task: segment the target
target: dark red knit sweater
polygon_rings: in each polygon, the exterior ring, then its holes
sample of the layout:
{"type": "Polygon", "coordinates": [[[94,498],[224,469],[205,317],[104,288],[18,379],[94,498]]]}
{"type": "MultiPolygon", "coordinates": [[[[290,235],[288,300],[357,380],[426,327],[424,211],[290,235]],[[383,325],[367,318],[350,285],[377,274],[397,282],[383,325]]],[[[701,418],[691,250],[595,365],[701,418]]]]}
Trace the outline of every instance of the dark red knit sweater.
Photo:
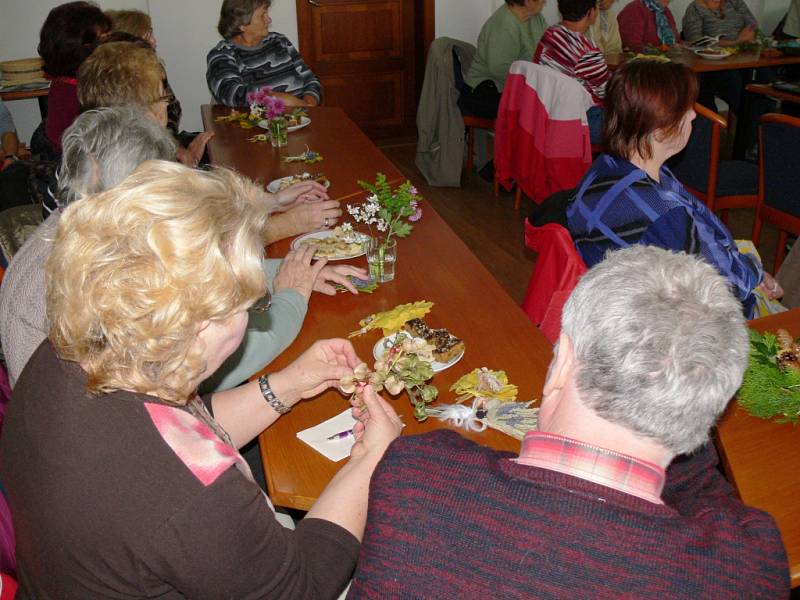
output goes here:
{"type": "Polygon", "coordinates": [[[659,598],[787,598],[789,589],[787,559],[777,527],[769,515],[741,504],[715,467],[717,456],[711,444],[691,459],[676,460],[668,471],[663,497],[667,505],[657,505],[588,481],[544,469],[516,464],[507,453],[499,453],[475,444],[448,430],[399,439],[390,447],[372,478],[367,529],[349,598],[659,598]]]}

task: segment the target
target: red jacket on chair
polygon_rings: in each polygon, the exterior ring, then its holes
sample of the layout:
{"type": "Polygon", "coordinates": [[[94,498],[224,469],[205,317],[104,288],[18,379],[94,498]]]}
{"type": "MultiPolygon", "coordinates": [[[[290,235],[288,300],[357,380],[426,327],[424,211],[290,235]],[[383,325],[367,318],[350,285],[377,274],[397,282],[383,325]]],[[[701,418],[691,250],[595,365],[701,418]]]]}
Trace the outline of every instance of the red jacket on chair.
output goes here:
{"type": "Polygon", "coordinates": [[[582,274],[586,272],[587,268],[577,251],[568,230],[559,224],[551,223],[536,228],[526,220],[525,225],[525,246],[538,253],[534,268],[522,306],[523,310],[551,343],[555,343],[560,333],[562,308],[582,274]]]}
{"type": "Polygon", "coordinates": [[[575,187],[591,164],[592,158],[586,112],[593,104],[590,95],[579,82],[553,69],[526,61],[517,61],[512,64],[507,78],[497,116],[494,156],[496,175],[500,183],[508,190],[514,181],[528,197],[539,203],[555,192],[575,187]]]}

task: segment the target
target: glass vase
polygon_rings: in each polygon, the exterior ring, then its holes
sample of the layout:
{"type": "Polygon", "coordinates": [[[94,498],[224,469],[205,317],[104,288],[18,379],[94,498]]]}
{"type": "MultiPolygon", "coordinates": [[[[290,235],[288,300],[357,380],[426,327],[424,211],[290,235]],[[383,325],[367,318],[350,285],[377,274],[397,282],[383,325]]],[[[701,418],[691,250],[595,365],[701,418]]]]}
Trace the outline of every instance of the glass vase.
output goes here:
{"type": "Polygon", "coordinates": [[[377,283],[391,282],[395,277],[395,265],[397,258],[397,247],[396,239],[384,239],[371,237],[363,242],[363,248],[366,255],[369,271],[370,281],[377,283]]]}
{"type": "Polygon", "coordinates": [[[285,117],[276,117],[269,120],[268,128],[270,135],[270,139],[272,147],[285,147],[288,143],[288,123],[285,117]]]}

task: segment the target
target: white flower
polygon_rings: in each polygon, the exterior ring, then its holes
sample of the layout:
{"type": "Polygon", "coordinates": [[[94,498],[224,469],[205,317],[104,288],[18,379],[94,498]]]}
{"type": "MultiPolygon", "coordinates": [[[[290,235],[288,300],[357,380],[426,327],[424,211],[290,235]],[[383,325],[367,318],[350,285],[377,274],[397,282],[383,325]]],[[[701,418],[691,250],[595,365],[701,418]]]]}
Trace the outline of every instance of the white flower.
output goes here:
{"type": "Polygon", "coordinates": [[[387,226],[386,222],[382,219],[378,219],[377,222],[377,228],[380,232],[384,232],[387,230],[387,226]]]}

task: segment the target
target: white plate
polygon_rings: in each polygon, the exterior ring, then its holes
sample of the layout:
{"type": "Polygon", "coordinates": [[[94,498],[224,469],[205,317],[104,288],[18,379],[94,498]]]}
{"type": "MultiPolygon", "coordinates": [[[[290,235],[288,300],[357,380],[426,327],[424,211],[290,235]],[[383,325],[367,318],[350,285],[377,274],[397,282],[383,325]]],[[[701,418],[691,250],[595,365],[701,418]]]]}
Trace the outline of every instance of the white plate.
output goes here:
{"type": "Polygon", "coordinates": [[[731,55],[724,52],[720,52],[704,50],[694,50],[694,53],[701,58],[711,60],[721,60],[726,58],[731,55]]]}
{"type": "MultiPolygon", "coordinates": [[[[300,248],[304,240],[313,239],[324,239],[334,236],[334,230],[325,230],[323,231],[311,232],[300,236],[293,240],[291,244],[291,249],[296,250],[300,248]]],[[[327,260],[345,260],[355,258],[364,255],[364,251],[359,248],[358,252],[346,255],[326,256],[327,260]]],[[[368,236],[361,234],[360,234],[365,240],[368,236]]]]}
{"type": "MultiPolygon", "coordinates": [[[[278,192],[283,181],[294,179],[298,177],[298,175],[291,175],[289,176],[283,177],[272,181],[267,185],[266,190],[273,194],[278,192]]],[[[326,179],[325,189],[328,189],[330,186],[330,181],[326,179]]],[[[305,181],[312,181],[310,180],[305,180],[297,179],[297,183],[305,181]]]]}
{"type": "MultiPolygon", "coordinates": [[[[308,116],[301,116],[300,124],[288,127],[287,130],[289,132],[293,132],[303,128],[311,124],[311,120],[308,116]]],[[[259,127],[263,129],[268,130],[268,120],[263,120],[258,123],[259,127]]]]}
{"type": "MultiPolygon", "coordinates": [[[[382,338],[373,346],[373,355],[376,360],[380,360],[388,350],[383,344],[387,341],[393,341],[397,333],[382,338]]],[[[444,362],[434,361],[432,364],[432,369],[434,373],[442,371],[458,363],[464,357],[464,352],[463,350],[448,362],[444,362]]],[[[412,335],[406,332],[406,335],[413,337],[412,335]]]]}

